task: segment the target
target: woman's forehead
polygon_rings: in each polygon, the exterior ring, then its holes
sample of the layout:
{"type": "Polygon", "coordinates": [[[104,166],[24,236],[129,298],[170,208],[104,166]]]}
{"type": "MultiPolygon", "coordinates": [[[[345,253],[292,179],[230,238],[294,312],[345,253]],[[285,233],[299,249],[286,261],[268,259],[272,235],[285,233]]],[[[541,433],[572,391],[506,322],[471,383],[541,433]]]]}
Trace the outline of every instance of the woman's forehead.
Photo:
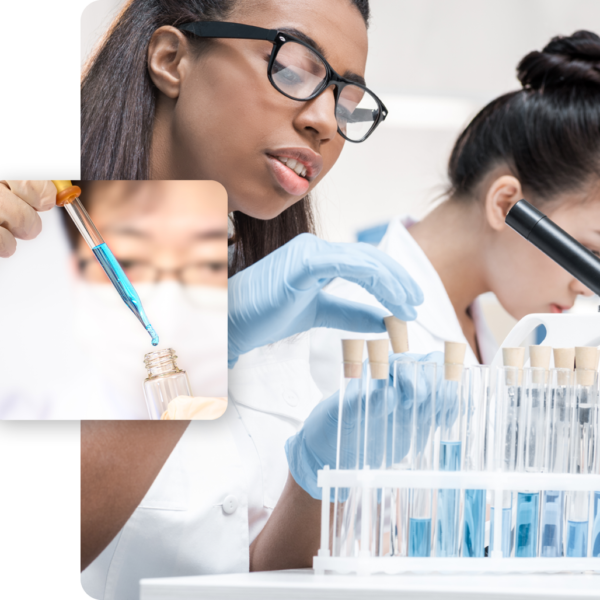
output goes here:
{"type": "Polygon", "coordinates": [[[366,25],[360,12],[351,0],[304,0],[300,2],[292,0],[251,0],[238,3],[228,20],[271,29],[295,29],[314,40],[332,67],[340,74],[349,71],[364,76],[368,47],[368,41],[366,25]]]}

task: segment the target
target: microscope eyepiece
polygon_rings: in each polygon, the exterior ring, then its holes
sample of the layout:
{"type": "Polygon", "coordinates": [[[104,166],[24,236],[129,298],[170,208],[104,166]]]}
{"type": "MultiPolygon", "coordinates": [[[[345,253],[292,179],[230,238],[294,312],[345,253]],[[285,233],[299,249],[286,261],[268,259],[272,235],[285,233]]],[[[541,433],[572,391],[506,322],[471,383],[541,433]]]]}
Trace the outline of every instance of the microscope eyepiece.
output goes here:
{"type": "Polygon", "coordinates": [[[557,225],[544,214],[523,199],[519,201],[511,208],[504,222],[561,266],[595,293],[600,295],[600,259],[557,225]]]}

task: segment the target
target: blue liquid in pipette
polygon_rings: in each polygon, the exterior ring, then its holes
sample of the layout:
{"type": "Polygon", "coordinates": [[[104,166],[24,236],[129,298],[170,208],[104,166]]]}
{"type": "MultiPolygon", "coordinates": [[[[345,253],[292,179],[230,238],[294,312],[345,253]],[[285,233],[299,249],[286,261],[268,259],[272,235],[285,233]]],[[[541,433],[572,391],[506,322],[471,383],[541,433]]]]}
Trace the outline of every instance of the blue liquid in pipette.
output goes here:
{"type": "Polygon", "coordinates": [[[600,557],[600,492],[595,492],[594,494],[593,505],[594,509],[593,514],[594,518],[592,532],[592,557],[600,557]]]}
{"type": "Polygon", "coordinates": [[[533,557],[537,556],[538,525],[539,507],[539,492],[519,492],[517,498],[517,514],[515,538],[515,557],[533,557]]]}
{"type": "Polygon", "coordinates": [[[486,494],[485,490],[465,490],[464,513],[463,557],[484,557],[485,547],[485,527],[486,505],[486,494]]]}
{"type": "Polygon", "coordinates": [[[588,521],[569,521],[567,523],[567,538],[566,557],[587,557],[588,527],[588,521]]]}
{"type": "Polygon", "coordinates": [[[548,491],[544,493],[544,503],[542,512],[541,535],[541,557],[562,557],[563,521],[564,495],[563,492],[555,491],[548,491]]]}
{"type": "MultiPolygon", "coordinates": [[[[458,515],[459,491],[450,489],[439,489],[438,494],[436,538],[436,556],[449,557],[458,555],[458,515]]],[[[461,442],[454,442],[440,441],[440,471],[460,471],[461,442]]]]}
{"type": "Polygon", "coordinates": [[[152,345],[156,346],[159,342],[159,338],[149,321],[142,306],[139,296],[123,271],[120,265],[106,244],[106,242],[93,248],[93,252],[124,302],[141,322],[152,338],[152,345]]]}
{"type": "MultiPolygon", "coordinates": [[[[501,543],[501,550],[503,554],[503,557],[510,557],[511,539],[511,526],[512,510],[509,506],[508,508],[503,508],[502,512],[501,535],[502,540],[501,543]]],[[[490,550],[494,551],[494,509],[492,506],[490,514],[490,550]]]]}
{"type": "Polygon", "coordinates": [[[409,546],[408,555],[416,557],[429,557],[431,552],[431,518],[410,518],[409,523],[409,546]]]}

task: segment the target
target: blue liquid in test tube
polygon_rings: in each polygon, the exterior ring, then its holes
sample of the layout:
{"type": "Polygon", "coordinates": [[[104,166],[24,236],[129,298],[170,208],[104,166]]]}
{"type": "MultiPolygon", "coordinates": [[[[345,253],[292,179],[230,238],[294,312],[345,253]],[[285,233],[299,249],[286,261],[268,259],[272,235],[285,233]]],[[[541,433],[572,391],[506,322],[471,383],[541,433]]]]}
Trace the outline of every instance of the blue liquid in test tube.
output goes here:
{"type": "Polygon", "coordinates": [[[409,556],[418,557],[429,557],[431,552],[430,542],[431,538],[431,518],[410,518],[409,527],[409,556]]]}
{"type": "Polygon", "coordinates": [[[103,243],[93,248],[93,252],[123,300],[130,309],[141,322],[152,338],[152,345],[156,346],[159,342],[158,336],[149,321],[143,308],[139,296],[123,271],[120,265],[106,244],[103,243]]]}
{"type": "Polygon", "coordinates": [[[594,519],[592,533],[592,557],[600,557],[600,492],[594,492],[593,506],[594,508],[593,515],[594,513],[594,519]]]}
{"type": "Polygon", "coordinates": [[[544,493],[544,503],[542,515],[541,532],[541,557],[561,557],[562,553],[564,500],[564,493],[557,491],[548,491],[544,493]]]}
{"type": "Polygon", "coordinates": [[[588,521],[572,521],[570,519],[567,523],[567,538],[566,557],[587,557],[588,530],[588,521]]]}
{"type": "Polygon", "coordinates": [[[485,490],[465,490],[464,509],[464,524],[463,555],[467,557],[484,557],[485,548],[485,526],[486,504],[486,494],[485,490]]]}
{"type": "MultiPolygon", "coordinates": [[[[458,548],[457,542],[459,490],[445,489],[439,489],[438,494],[436,540],[436,555],[442,557],[457,556],[458,548]]],[[[461,441],[452,442],[440,441],[440,471],[460,471],[461,447],[461,441]]]]}
{"type": "Polygon", "coordinates": [[[539,508],[539,492],[519,492],[517,498],[517,515],[515,539],[515,557],[535,557],[537,554],[538,524],[539,508]]]}
{"type": "MultiPolygon", "coordinates": [[[[502,516],[501,535],[502,539],[501,548],[504,557],[510,557],[511,541],[511,528],[512,508],[508,507],[502,509],[502,516]]],[[[494,507],[492,507],[490,514],[490,550],[493,550],[494,546],[494,507]]]]}

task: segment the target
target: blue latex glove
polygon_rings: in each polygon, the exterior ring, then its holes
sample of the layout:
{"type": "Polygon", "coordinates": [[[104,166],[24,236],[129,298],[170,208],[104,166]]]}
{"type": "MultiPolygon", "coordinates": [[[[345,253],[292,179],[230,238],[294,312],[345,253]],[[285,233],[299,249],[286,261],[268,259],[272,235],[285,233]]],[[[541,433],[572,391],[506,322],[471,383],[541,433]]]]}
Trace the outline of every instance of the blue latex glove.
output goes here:
{"type": "Polygon", "coordinates": [[[357,332],[385,332],[384,318],[388,313],[382,309],[336,297],[323,292],[322,288],[338,276],[362,286],[395,316],[406,321],[416,318],[415,306],[422,303],[423,295],[419,287],[396,261],[382,252],[366,244],[357,243],[351,244],[330,243],[309,234],[302,234],[256,263],[230,278],[228,284],[228,362],[231,369],[241,355],[255,349],[316,327],[325,327],[357,332]]]}
{"type": "MultiPolygon", "coordinates": [[[[299,485],[314,498],[321,499],[321,489],[317,485],[317,472],[326,465],[335,468],[337,451],[339,404],[339,390],[327,399],[319,403],[307,418],[302,429],[286,441],[285,449],[291,474],[299,485]]],[[[387,396],[373,394],[370,401],[369,413],[379,413],[390,424],[396,405],[399,411],[412,409],[413,398],[417,397],[419,426],[428,425],[424,421],[431,418],[432,389],[426,382],[420,382],[415,396],[412,387],[412,377],[404,377],[405,370],[399,372],[400,378],[395,387],[392,388],[393,364],[396,359],[405,362],[415,361],[443,363],[443,353],[434,352],[427,355],[403,354],[390,355],[390,374],[387,396]],[[373,404],[385,402],[385,410],[379,410],[373,404]]],[[[361,427],[360,436],[364,438],[365,390],[359,395],[357,382],[352,393],[352,383],[348,388],[344,398],[343,419],[341,426],[342,446],[350,450],[340,457],[341,467],[348,468],[357,463],[356,445],[351,442],[358,436],[357,427],[361,427]],[[357,415],[360,407],[362,420],[359,426],[357,415]]],[[[400,460],[406,453],[410,445],[410,428],[395,436],[409,441],[405,444],[395,444],[394,460],[400,460]]],[[[368,450],[368,457],[375,462],[381,462],[383,450],[383,442],[379,448],[374,443],[368,450]]],[[[369,428],[373,427],[373,432],[382,430],[383,423],[370,421],[369,428]]],[[[387,462],[391,461],[392,438],[388,435],[387,462]]],[[[438,383],[443,375],[443,368],[438,367],[438,383]]],[[[363,458],[361,450],[357,461],[362,466],[363,458]]],[[[376,436],[368,436],[373,440],[378,440],[376,436]]]]}

